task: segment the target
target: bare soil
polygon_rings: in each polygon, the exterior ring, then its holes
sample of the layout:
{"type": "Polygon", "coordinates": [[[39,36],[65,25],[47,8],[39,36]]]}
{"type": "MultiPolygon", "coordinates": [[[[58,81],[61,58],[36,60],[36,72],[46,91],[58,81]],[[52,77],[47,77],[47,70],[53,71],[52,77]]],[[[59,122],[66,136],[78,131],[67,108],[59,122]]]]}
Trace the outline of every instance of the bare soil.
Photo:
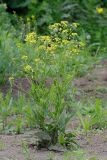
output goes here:
{"type": "Polygon", "coordinates": [[[95,157],[99,160],[107,160],[107,129],[106,129],[102,131],[100,130],[95,133],[90,133],[86,136],[79,136],[78,141],[80,145],[81,148],[85,151],[86,151],[87,155],[86,153],[87,157],[95,157]]]}
{"type": "MultiPolygon", "coordinates": [[[[51,154],[53,158],[53,160],[64,160],[62,152],[51,152],[47,150],[43,149],[38,151],[38,150],[30,148],[28,152],[25,151],[22,144],[23,144],[23,135],[1,135],[0,138],[0,160],[48,160],[51,154]],[[30,159],[27,159],[28,158],[30,159]]],[[[86,158],[89,158],[94,157],[98,159],[96,160],[107,160],[107,130],[103,130],[105,131],[98,131],[95,133],[90,133],[86,136],[87,135],[80,135],[77,137],[78,143],[79,144],[81,149],[83,149],[86,153],[86,158]]],[[[72,156],[71,156],[69,160],[74,160],[72,156]]]]}
{"type": "Polygon", "coordinates": [[[73,85],[77,88],[78,92],[77,96],[79,100],[80,99],[85,97],[91,98],[91,97],[104,99],[106,100],[107,98],[107,60],[105,61],[103,61],[94,66],[93,70],[85,76],[74,80],[73,83],[73,85]]]}
{"type": "Polygon", "coordinates": [[[22,135],[1,135],[0,138],[0,160],[48,160],[49,156],[50,158],[50,154],[53,155],[54,155],[55,160],[57,160],[61,159],[62,155],[61,153],[57,153],[48,151],[45,149],[39,150],[33,149],[35,148],[30,148],[24,149],[23,145],[24,141],[24,136],[22,135]]]}

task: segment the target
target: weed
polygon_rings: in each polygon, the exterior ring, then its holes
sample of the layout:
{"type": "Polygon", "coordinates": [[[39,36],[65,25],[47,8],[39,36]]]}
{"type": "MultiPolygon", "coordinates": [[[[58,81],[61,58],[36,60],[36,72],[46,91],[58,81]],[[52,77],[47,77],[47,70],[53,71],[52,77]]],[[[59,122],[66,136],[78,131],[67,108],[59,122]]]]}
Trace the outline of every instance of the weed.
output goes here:
{"type": "Polygon", "coordinates": [[[107,112],[105,108],[104,109],[101,101],[102,100],[96,99],[95,103],[92,103],[94,102],[88,104],[88,109],[87,106],[82,110],[84,110],[82,114],[79,112],[77,114],[79,118],[83,128],[86,134],[89,130],[94,129],[101,129],[106,127],[107,121],[106,116],[106,112],[107,112]]]}
{"type": "Polygon", "coordinates": [[[26,160],[33,160],[32,156],[31,158],[31,153],[30,153],[28,145],[24,142],[22,144],[22,149],[25,159],[26,160]]]}
{"type": "Polygon", "coordinates": [[[0,151],[4,150],[5,149],[5,145],[3,141],[0,140],[0,151]]]}

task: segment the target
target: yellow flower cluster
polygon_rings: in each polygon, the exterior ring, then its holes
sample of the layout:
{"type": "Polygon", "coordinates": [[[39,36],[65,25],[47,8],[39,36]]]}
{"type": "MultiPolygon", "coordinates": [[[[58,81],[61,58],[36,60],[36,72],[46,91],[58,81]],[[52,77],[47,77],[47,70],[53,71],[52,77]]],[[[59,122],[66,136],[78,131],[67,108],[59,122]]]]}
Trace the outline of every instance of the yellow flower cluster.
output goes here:
{"type": "Polygon", "coordinates": [[[23,60],[27,60],[28,58],[28,56],[24,55],[20,58],[23,60]]]}
{"type": "Polygon", "coordinates": [[[53,40],[54,42],[59,43],[61,42],[61,39],[58,37],[54,37],[53,40]]]}
{"type": "MultiPolygon", "coordinates": [[[[79,54],[81,49],[86,45],[78,39],[78,33],[76,32],[76,28],[80,25],[77,23],[70,24],[66,21],[61,21],[60,23],[56,23],[52,25],[49,26],[50,31],[50,35],[49,36],[47,35],[39,36],[34,32],[29,33],[24,40],[28,43],[34,44],[34,47],[37,53],[37,55],[36,55],[31,63],[33,65],[25,64],[24,65],[23,70],[28,73],[33,72],[34,74],[34,66],[37,67],[37,66],[40,67],[44,65],[41,65],[45,63],[47,59],[49,59],[51,60],[46,63],[49,64],[55,64],[55,60],[59,57],[59,53],[64,54],[63,56],[68,59],[73,57],[79,54]]],[[[26,55],[24,55],[20,58],[23,60],[25,60],[25,63],[28,58],[26,55]]]]}
{"type": "Polygon", "coordinates": [[[49,29],[57,32],[58,31],[62,31],[64,29],[62,28],[67,28],[69,25],[68,21],[62,21],[59,23],[54,23],[54,24],[49,26],[49,29]]]}
{"type": "Polygon", "coordinates": [[[33,15],[31,16],[32,20],[35,20],[37,18],[33,15]]]}
{"type": "Polygon", "coordinates": [[[36,43],[36,40],[37,36],[35,32],[30,32],[32,33],[27,34],[25,40],[25,41],[29,43],[34,44],[36,43]]]}
{"type": "Polygon", "coordinates": [[[67,28],[66,30],[65,28],[63,31],[62,29],[62,34],[67,34],[68,32],[67,28]]]}
{"type": "Polygon", "coordinates": [[[79,53],[79,49],[77,48],[72,48],[71,50],[71,54],[72,53],[78,54],[79,53]]]}
{"type": "Polygon", "coordinates": [[[54,24],[49,26],[49,29],[54,31],[58,31],[58,30],[61,26],[61,24],[59,23],[54,23],[54,24]]]}
{"type": "Polygon", "coordinates": [[[54,53],[57,48],[57,45],[56,44],[52,44],[46,48],[46,51],[49,53],[54,53]]]}
{"type": "Polygon", "coordinates": [[[51,43],[51,37],[49,36],[40,36],[39,35],[38,40],[43,43],[49,43],[47,44],[51,43]]]}
{"type": "Polygon", "coordinates": [[[84,47],[86,44],[83,42],[78,42],[78,43],[80,47],[84,47]]]}
{"type": "Polygon", "coordinates": [[[10,82],[14,80],[14,77],[12,76],[8,78],[10,79],[9,80],[10,82]]]}
{"type": "Polygon", "coordinates": [[[29,22],[34,21],[36,20],[36,18],[33,14],[31,17],[27,17],[26,19],[27,23],[31,23],[29,22]]]}
{"type": "Polygon", "coordinates": [[[43,51],[47,48],[46,47],[45,45],[41,45],[39,46],[38,47],[38,51],[43,51]]]}
{"type": "Polygon", "coordinates": [[[72,25],[70,24],[66,21],[61,21],[60,23],[56,23],[52,25],[49,26],[49,29],[55,40],[56,37],[56,39],[59,38],[60,40],[59,39],[60,43],[62,40],[68,40],[69,38],[69,40],[74,38],[75,36],[75,39],[78,35],[75,31],[79,25],[79,23],[72,23],[72,25]]]}
{"type": "Polygon", "coordinates": [[[73,36],[78,36],[78,34],[76,33],[71,33],[72,36],[75,37],[73,36]]]}
{"type": "Polygon", "coordinates": [[[79,26],[79,23],[74,23],[76,22],[72,23],[72,26],[76,28],[79,26]]]}
{"type": "Polygon", "coordinates": [[[70,44],[70,41],[66,40],[65,38],[63,41],[62,39],[62,45],[66,45],[70,44]]]}
{"type": "Polygon", "coordinates": [[[16,44],[18,48],[21,48],[22,47],[22,43],[17,42],[17,44],[16,44]]]}
{"type": "Polygon", "coordinates": [[[61,21],[61,25],[64,27],[67,27],[68,25],[68,21],[61,21]]]}
{"type": "Polygon", "coordinates": [[[28,16],[27,18],[27,22],[30,22],[30,18],[28,16]]]}
{"type": "Polygon", "coordinates": [[[96,10],[98,14],[102,14],[104,11],[105,10],[101,7],[97,7],[96,10]]]}
{"type": "Polygon", "coordinates": [[[25,67],[24,65],[24,71],[27,72],[33,72],[33,70],[31,66],[30,65],[26,65],[25,67]]]}
{"type": "Polygon", "coordinates": [[[40,62],[40,58],[36,58],[34,61],[37,63],[40,62]]]}

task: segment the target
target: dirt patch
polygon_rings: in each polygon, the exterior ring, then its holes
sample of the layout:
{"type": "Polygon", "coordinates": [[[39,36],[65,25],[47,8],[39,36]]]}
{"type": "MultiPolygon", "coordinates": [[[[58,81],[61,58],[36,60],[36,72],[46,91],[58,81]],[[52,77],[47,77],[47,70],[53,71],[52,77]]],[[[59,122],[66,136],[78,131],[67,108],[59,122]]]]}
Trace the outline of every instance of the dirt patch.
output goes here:
{"type": "MultiPolygon", "coordinates": [[[[29,148],[28,152],[25,151],[23,147],[23,135],[1,135],[0,138],[0,156],[0,160],[26,160],[28,156],[29,158],[29,160],[47,160],[50,158],[48,157],[53,157],[53,160],[64,160],[62,152],[51,152],[47,150],[43,149],[42,150],[38,150],[30,148],[29,148]],[[1,147],[2,146],[3,144],[3,147],[1,147]]],[[[80,148],[84,150],[86,153],[85,157],[92,158],[90,157],[94,157],[98,159],[96,160],[107,160],[107,130],[103,130],[105,131],[97,131],[97,133],[89,133],[86,137],[85,135],[81,135],[77,136],[77,140],[79,145],[80,145],[80,148]]],[[[73,160],[72,155],[69,160],[73,160]]]]}
{"type": "Polygon", "coordinates": [[[103,131],[97,131],[97,133],[91,133],[86,136],[80,136],[77,138],[79,143],[80,147],[87,152],[87,156],[90,157],[97,157],[98,159],[99,160],[107,160],[107,129],[103,131]]]}
{"type": "Polygon", "coordinates": [[[9,136],[5,135],[1,135],[0,138],[0,156],[0,160],[27,160],[27,157],[29,157],[29,160],[47,160],[49,158],[50,154],[55,156],[55,160],[60,160],[60,159],[62,156],[62,154],[60,153],[51,152],[44,149],[40,150],[39,151],[35,149],[29,148],[27,152],[27,149],[24,149],[23,144],[23,139],[24,139],[23,135],[10,135],[12,136],[8,135],[9,136]],[[3,147],[1,147],[2,146],[3,144],[3,147]]]}
{"type": "MultiPolygon", "coordinates": [[[[27,96],[28,94],[29,96],[29,92],[31,88],[31,83],[32,81],[34,85],[40,85],[38,84],[42,81],[38,80],[31,80],[28,78],[15,78],[12,83],[12,84],[11,86],[9,80],[7,80],[5,84],[1,85],[0,86],[0,91],[4,94],[2,95],[6,95],[10,90],[11,92],[13,97],[17,97],[20,95],[18,94],[23,94],[27,96]]],[[[54,79],[50,78],[46,78],[48,79],[44,80],[44,83],[47,88],[48,88],[54,83],[54,79]]]]}
{"type": "Polygon", "coordinates": [[[77,95],[79,99],[83,97],[83,98],[87,96],[89,99],[89,97],[100,98],[106,99],[107,97],[107,61],[102,61],[102,62],[96,65],[95,66],[93,70],[85,76],[81,78],[76,79],[73,81],[73,85],[76,87],[78,92],[77,95]]]}
{"type": "Polygon", "coordinates": [[[14,97],[18,97],[19,93],[21,93],[27,95],[31,87],[30,82],[31,81],[27,78],[16,78],[13,82],[12,88],[9,82],[8,80],[4,85],[0,86],[1,93],[2,92],[5,96],[11,89],[12,96],[14,97]]]}

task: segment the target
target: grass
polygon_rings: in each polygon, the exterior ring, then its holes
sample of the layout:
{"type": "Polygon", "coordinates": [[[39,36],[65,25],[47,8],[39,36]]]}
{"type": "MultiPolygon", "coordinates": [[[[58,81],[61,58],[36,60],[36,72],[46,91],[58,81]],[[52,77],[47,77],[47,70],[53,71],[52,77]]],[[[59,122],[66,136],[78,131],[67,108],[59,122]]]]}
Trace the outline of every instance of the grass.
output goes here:
{"type": "Polygon", "coordinates": [[[5,150],[5,145],[1,140],[0,143],[0,151],[5,150]]]}

